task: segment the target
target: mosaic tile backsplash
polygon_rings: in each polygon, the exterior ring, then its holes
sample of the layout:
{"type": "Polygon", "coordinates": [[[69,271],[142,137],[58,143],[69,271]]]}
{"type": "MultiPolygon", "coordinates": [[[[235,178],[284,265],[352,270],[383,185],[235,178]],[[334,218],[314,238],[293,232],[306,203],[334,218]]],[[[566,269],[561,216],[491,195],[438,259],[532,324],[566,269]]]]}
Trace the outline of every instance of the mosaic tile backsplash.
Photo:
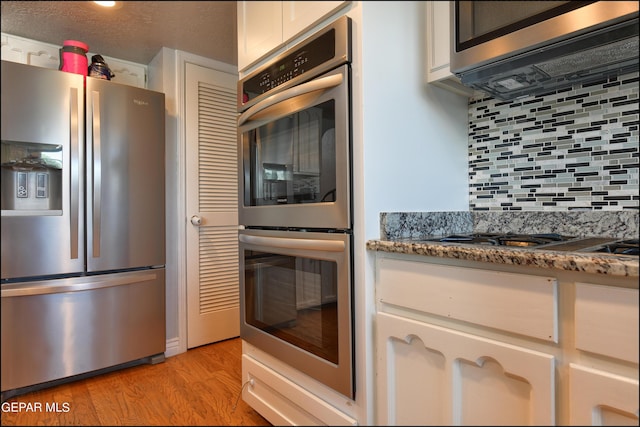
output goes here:
{"type": "Polygon", "coordinates": [[[603,211],[639,210],[639,184],[639,78],[636,72],[588,84],[579,85],[557,92],[510,101],[502,101],[489,97],[477,97],[469,100],[469,163],[470,211],[566,211],[570,210],[603,211]]]}

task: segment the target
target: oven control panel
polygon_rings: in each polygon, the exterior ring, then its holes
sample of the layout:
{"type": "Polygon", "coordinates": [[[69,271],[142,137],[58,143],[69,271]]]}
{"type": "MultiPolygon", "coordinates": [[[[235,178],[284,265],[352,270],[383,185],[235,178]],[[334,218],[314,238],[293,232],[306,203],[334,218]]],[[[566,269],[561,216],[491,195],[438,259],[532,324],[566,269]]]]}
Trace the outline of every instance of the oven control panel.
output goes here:
{"type": "Polygon", "coordinates": [[[256,77],[253,81],[249,81],[245,83],[245,91],[254,92],[259,95],[277,87],[297,76],[304,74],[307,68],[312,68],[325,61],[319,57],[309,57],[307,51],[303,51],[296,55],[293,59],[277,64],[256,77]]]}
{"type": "Polygon", "coordinates": [[[269,92],[279,88],[282,89],[311,79],[338,66],[350,61],[350,18],[343,17],[323,29],[307,40],[300,43],[247,76],[238,82],[238,111],[242,111],[266,97],[269,92]]]}

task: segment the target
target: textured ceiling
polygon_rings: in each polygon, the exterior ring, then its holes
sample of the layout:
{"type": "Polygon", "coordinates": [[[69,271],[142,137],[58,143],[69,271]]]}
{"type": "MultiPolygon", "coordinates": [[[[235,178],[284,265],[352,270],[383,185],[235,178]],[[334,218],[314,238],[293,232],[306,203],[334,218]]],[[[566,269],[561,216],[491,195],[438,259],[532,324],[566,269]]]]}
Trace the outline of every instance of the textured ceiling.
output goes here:
{"type": "Polygon", "coordinates": [[[188,52],[237,66],[236,1],[123,1],[113,10],[102,8],[89,1],[1,1],[1,31],[13,35],[61,46],[66,39],[78,40],[88,44],[90,52],[147,65],[163,46],[188,52]]]}

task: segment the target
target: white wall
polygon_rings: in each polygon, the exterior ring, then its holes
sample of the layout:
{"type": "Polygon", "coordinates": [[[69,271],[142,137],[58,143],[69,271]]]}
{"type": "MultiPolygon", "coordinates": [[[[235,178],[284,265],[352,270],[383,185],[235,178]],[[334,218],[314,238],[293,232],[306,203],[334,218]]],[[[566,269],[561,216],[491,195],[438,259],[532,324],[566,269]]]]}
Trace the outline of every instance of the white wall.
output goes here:
{"type": "Polygon", "coordinates": [[[375,405],[375,380],[373,338],[375,311],[375,278],[374,255],[366,250],[366,241],[380,237],[380,212],[468,211],[467,128],[467,99],[436,87],[428,86],[424,80],[426,47],[425,12],[424,1],[352,2],[346,14],[352,18],[353,56],[352,68],[353,128],[354,275],[356,355],[356,405],[358,421],[364,425],[373,425],[375,405]]]}
{"type": "Polygon", "coordinates": [[[424,40],[425,28],[424,2],[364,2],[363,13],[363,95],[362,103],[363,119],[365,213],[367,225],[367,238],[379,236],[379,211],[409,212],[468,210],[468,141],[467,128],[468,112],[467,99],[437,87],[425,83],[424,76],[426,48],[424,40]]]}

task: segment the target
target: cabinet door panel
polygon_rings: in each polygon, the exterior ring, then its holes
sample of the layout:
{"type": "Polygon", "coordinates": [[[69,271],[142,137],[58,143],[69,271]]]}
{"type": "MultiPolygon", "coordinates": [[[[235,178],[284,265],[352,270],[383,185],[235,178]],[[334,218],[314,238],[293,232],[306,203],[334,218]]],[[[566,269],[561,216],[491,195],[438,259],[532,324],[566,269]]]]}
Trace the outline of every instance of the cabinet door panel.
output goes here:
{"type": "Polygon", "coordinates": [[[345,3],[345,1],[283,1],[282,11],[283,41],[287,42],[307,28],[318,22],[345,3]]]}
{"type": "Polygon", "coordinates": [[[240,1],[238,4],[237,17],[238,33],[238,70],[241,71],[261,57],[280,46],[283,42],[282,27],[282,1],[240,1]]]}
{"type": "Polygon", "coordinates": [[[429,81],[434,81],[452,77],[449,66],[450,48],[450,9],[449,1],[429,1],[425,3],[427,20],[428,48],[427,62],[428,66],[427,70],[429,81]]]}
{"type": "Polygon", "coordinates": [[[425,14],[426,76],[426,81],[445,89],[466,97],[472,96],[474,92],[471,88],[464,86],[456,76],[451,73],[449,61],[450,59],[450,1],[425,1],[425,14]]]}
{"type": "Polygon", "coordinates": [[[442,387],[445,382],[445,373],[446,361],[443,354],[429,348],[417,337],[411,337],[409,342],[393,336],[387,344],[387,366],[392,379],[388,391],[389,413],[388,421],[400,425],[442,425],[444,417],[442,409],[446,403],[442,387]],[[403,383],[410,380],[410,384],[403,383]]]}
{"type": "Polygon", "coordinates": [[[624,377],[570,363],[570,425],[592,425],[596,426],[609,425],[615,426],[632,425],[638,425],[639,402],[639,380],[624,377]]]}
{"type": "Polygon", "coordinates": [[[578,349],[609,356],[632,362],[637,364],[639,360],[639,330],[638,289],[631,289],[617,288],[586,283],[576,283],[575,318],[576,337],[575,342],[578,349]]]}
{"type": "Polygon", "coordinates": [[[377,387],[378,424],[397,425],[409,424],[432,425],[461,425],[468,424],[491,425],[551,425],[555,423],[554,370],[554,356],[417,321],[380,312],[376,317],[376,345],[378,358],[377,387]]]}

